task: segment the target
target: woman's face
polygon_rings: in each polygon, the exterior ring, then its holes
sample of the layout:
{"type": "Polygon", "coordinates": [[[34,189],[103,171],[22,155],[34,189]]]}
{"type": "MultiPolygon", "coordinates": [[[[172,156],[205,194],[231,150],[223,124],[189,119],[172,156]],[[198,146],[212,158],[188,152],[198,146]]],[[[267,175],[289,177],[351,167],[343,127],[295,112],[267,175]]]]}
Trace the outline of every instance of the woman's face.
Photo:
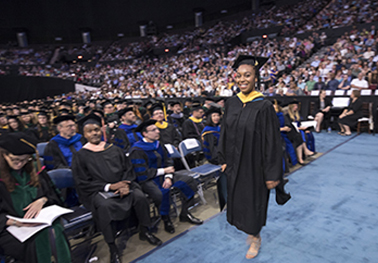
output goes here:
{"type": "Polygon", "coordinates": [[[25,155],[14,155],[9,153],[7,156],[7,154],[3,154],[4,159],[6,160],[10,168],[14,170],[19,170],[29,161],[30,157],[31,156],[27,154],[25,155]]]}
{"type": "Polygon", "coordinates": [[[242,93],[247,94],[248,94],[255,89],[255,81],[256,83],[255,74],[255,69],[253,66],[249,65],[240,65],[237,70],[236,81],[236,82],[242,93]]]}
{"type": "Polygon", "coordinates": [[[17,130],[19,128],[19,124],[18,124],[17,120],[13,119],[9,119],[8,122],[9,126],[14,130],[17,130]]]}
{"type": "Polygon", "coordinates": [[[213,113],[211,116],[212,121],[215,125],[219,124],[220,118],[220,114],[218,113],[213,113]]]}
{"type": "Polygon", "coordinates": [[[47,123],[47,117],[42,115],[40,116],[38,116],[38,123],[41,125],[46,125],[47,123]]]}
{"type": "Polygon", "coordinates": [[[292,109],[294,112],[298,110],[298,104],[293,104],[292,109]]]}
{"type": "Polygon", "coordinates": [[[22,120],[26,123],[29,123],[31,119],[30,115],[28,114],[24,115],[21,116],[22,120]]]}

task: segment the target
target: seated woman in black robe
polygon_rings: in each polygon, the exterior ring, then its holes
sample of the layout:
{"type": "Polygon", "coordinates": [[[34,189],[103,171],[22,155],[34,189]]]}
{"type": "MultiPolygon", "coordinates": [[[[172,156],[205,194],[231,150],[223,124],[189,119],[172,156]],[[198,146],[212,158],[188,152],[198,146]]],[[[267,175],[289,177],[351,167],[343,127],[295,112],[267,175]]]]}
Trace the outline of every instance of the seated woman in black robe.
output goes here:
{"type": "Polygon", "coordinates": [[[212,107],[206,112],[207,118],[206,125],[201,134],[204,154],[206,158],[210,163],[215,164],[219,164],[218,157],[218,144],[220,133],[220,129],[221,109],[219,108],[212,107]]]}
{"type": "Polygon", "coordinates": [[[24,131],[24,127],[20,120],[19,120],[18,116],[13,115],[8,117],[9,132],[20,132],[24,131]]]}
{"type": "Polygon", "coordinates": [[[29,129],[28,132],[32,134],[37,138],[38,142],[47,142],[56,135],[55,130],[51,123],[49,123],[47,113],[44,111],[42,111],[38,113],[38,122],[35,128],[33,129],[29,129]]]}
{"type": "Polygon", "coordinates": [[[0,137],[0,249],[6,255],[14,258],[18,261],[32,263],[50,263],[53,255],[55,258],[55,262],[71,262],[70,250],[66,239],[63,233],[63,228],[57,219],[51,227],[43,229],[22,243],[6,230],[8,226],[25,227],[31,227],[35,224],[27,224],[5,217],[9,215],[22,218],[32,218],[38,215],[43,207],[57,203],[56,195],[46,179],[45,179],[43,171],[38,174],[33,164],[32,155],[35,151],[35,147],[36,141],[24,133],[10,133],[0,137]]]}
{"type": "Polygon", "coordinates": [[[315,115],[315,121],[317,121],[317,127],[316,125],[315,131],[319,133],[321,130],[323,120],[328,121],[330,117],[330,112],[332,105],[332,103],[330,99],[326,97],[326,92],[325,90],[321,90],[319,94],[319,97],[315,103],[315,108],[313,114],[314,117],[315,115]]]}
{"type": "Polygon", "coordinates": [[[345,136],[350,136],[351,134],[351,128],[353,128],[357,125],[358,121],[358,119],[362,117],[362,102],[360,98],[360,91],[358,90],[353,90],[350,96],[351,99],[348,108],[344,110],[342,114],[339,117],[339,118],[338,122],[341,130],[339,134],[345,136]]]}

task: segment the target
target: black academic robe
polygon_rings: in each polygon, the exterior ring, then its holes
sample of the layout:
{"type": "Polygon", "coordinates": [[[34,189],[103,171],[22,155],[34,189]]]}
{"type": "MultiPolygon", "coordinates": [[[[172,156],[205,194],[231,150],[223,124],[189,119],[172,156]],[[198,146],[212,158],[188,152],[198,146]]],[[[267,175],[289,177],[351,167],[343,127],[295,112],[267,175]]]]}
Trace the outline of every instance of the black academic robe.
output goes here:
{"type": "Polygon", "coordinates": [[[182,132],[183,140],[190,138],[194,138],[198,140],[199,141],[201,141],[201,133],[205,126],[202,122],[198,123],[196,123],[189,119],[186,119],[182,126],[182,132]]]}
{"type": "MultiPolygon", "coordinates": [[[[3,181],[0,181],[0,251],[2,250],[5,254],[23,262],[38,263],[35,245],[35,236],[31,237],[23,243],[20,242],[5,229],[7,228],[6,223],[8,219],[6,216],[9,215],[19,217],[14,208],[11,196],[6,187],[3,181]]],[[[45,171],[41,171],[39,178],[40,185],[37,190],[37,194],[35,200],[43,197],[47,197],[48,201],[44,206],[45,207],[55,204],[62,205],[62,202],[59,197],[55,191],[55,187],[51,187],[51,181],[45,171]]]]}
{"type": "Polygon", "coordinates": [[[357,125],[358,121],[359,118],[363,117],[362,110],[362,106],[363,104],[360,98],[358,98],[353,102],[351,99],[347,110],[350,111],[348,110],[353,110],[354,113],[343,118],[338,120],[339,123],[349,126],[350,128],[354,128],[357,125]]]}
{"type": "Polygon", "coordinates": [[[126,133],[123,129],[117,128],[113,128],[115,129],[109,129],[107,135],[109,144],[110,143],[112,143],[122,149],[123,152],[125,153],[129,150],[131,145],[126,133]]]}
{"type": "Polygon", "coordinates": [[[227,200],[227,219],[229,223],[235,226],[239,229],[251,235],[257,235],[266,222],[268,202],[269,198],[269,191],[266,186],[266,181],[273,181],[282,180],[283,173],[281,139],[278,120],[274,109],[271,103],[267,100],[254,101],[246,103],[244,108],[242,102],[238,97],[234,97],[227,100],[222,126],[218,149],[219,151],[219,159],[221,164],[228,164],[225,172],[227,175],[227,187],[228,191],[227,200]]]}
{"type": "Polygon", "coordinates": [[[120,221],[124,220],[130,216],[131,210],[134,206],[140,225],[146,226],[150,226],[150,219],[148,210],[149,204],[142,192],[139,185],[135,181],[135,176],[133,172],[131,164],[121,149],[111,144],[107,144],[104,150],[99,152],[94,152],[84,148],[80,149],[73,157],[72,166],[73,175],[81,203],[92,212],[95,222],[99,227],[104,235],[105,241],[109,243],[114,242],[114,233],[112,233],[111,224],[112,221],[120,221]],[[115,198],[105,199],[98,194],[105,191],[105,186],[109,183],[116,183],[123,180],[131,181],[130,188],[133,192],[122,198],[115,198]]]}
{"type": "Polygon", "coordinates": [[[166,144],[170,144],[176,147],[178,147],[178,146],[181,141],[181,137],[179,133],[178,133],[176,129],[172,124],[168,124],[167,128],[164,129],[160,128],[159,127],[160,134],[160,138],[159,140],[162,145],[166,144]]]}
{"type": "Polygon", "coordinates": [[[185,118],[183,113],[179,113],[181,114],[176,117],[176,114],[173,114],[173,117],[172,114],[167,118],[169,123],[173,125],[181,134],[182,132],[182,126],[186,118],[185,118]]]}

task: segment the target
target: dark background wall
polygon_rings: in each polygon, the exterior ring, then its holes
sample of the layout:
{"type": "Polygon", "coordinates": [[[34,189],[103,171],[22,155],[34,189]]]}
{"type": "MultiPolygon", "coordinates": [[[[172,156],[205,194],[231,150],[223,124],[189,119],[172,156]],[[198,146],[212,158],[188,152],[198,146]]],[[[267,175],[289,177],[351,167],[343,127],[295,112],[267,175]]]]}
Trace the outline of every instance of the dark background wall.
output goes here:
{"type": "Polygon", "coordinates": [[[23,28],[27,29],[29,43],[53,43],[55,37],[62,37],[64,42],[73,43],[81,43],[81,28],[92,28],[92,40],[110,40],[116,38],[118,33],[123,33],[127,36],[138,34],[139,30],[138,22],[143,20],[154,21],[157,26],[162,29],[169,25],[175,25],[194,24],[194,16],[193,9],[200,7],[205,9],[204,15],[210,17],[215,13],[219,14],[221,10],[225,9],[242,11],[251,8],[252,1],[240,0],[133,0],[55,0],[51,1],[41,0],[0,0],[0,40],[3,44],[10,40],[15,41],[15,33],[17,29],[23,28]]]}
{"type": "Polygon", "coordinates": [[[49,96],[60,95],[71,92],[75,92],[75,86],[73,81],[60,79],[56,78],[36,77],[16,76],[0,76],[0,102],[17,102],[25,100],[44,99],[49,96]]]}

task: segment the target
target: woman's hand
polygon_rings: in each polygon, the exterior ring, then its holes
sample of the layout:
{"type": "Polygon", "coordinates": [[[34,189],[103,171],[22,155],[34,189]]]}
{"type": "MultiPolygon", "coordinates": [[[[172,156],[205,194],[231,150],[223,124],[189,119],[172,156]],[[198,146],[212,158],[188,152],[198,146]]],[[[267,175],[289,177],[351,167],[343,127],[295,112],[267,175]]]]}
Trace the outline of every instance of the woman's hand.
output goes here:
{"type": "Polygon", "coordinates": [[[43,197],[33,202],[23,209],[25,212],[27,209],[26,215],[25,213],[24,218],[29,219],[29,218],[33,218],[37,217],[43,207],[43,205],[47,202],[47,198],[45,197],[43,197]]]}
{"type": "Polygon", "coordinates": [[[165,189],[169,189],[172,185],[172,180],[170,178],[166,178],[163,183],[162,187],[165,189]]]}
{"type": "Polygon", "coordinates": [[[22,223],[16,220],[12,219],[8,219],[6,223],[7,226],[25,227],[34,227],[42,224],[40,223],[22,223]]]}
{"type": "Polygon", "coordinates": [[[277,180],[279,181],[266,181],[266,185],[268,189],[272,189],[276,187],[279,183],[281,181],[277,180]]]}
{"type": "Polygon", "coordinates": [[[224,172],[227,166],[227,164],[223,164],[221,167],[221,171],[224,172]]]}

